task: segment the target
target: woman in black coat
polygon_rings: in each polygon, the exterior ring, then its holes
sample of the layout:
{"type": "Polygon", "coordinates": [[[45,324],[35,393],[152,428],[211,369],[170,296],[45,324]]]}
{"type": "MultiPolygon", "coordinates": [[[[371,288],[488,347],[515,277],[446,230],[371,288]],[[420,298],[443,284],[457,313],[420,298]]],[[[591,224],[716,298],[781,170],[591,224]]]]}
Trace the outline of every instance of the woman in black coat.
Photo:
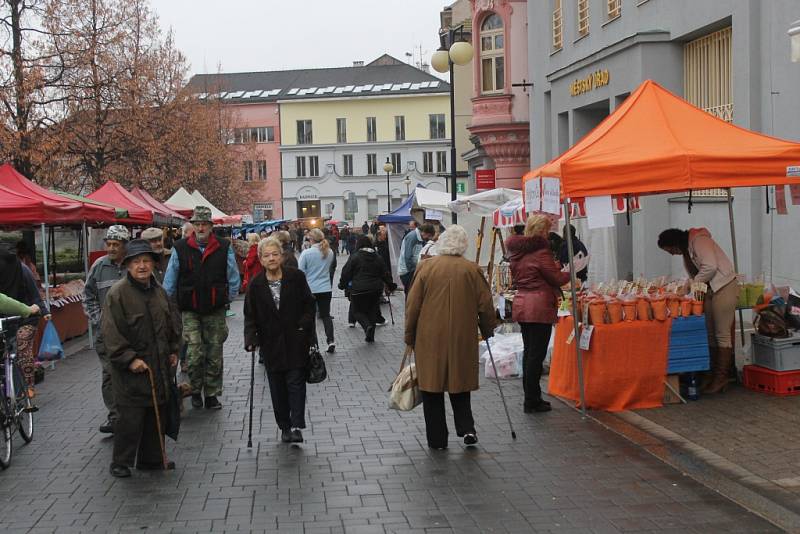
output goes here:
{"type": "Polygon", "coordinates": [[[244,309],[245,323],[245,350],[253,351],[258,347],[266,368],[275,419],[281,431],[281,442],[303,443],[301,428],[305,428],[306,369],[315,310],[315,301],[302,272],[282,264],[282,245],[275,237],[261,240],[258,246],[258,256],[266,271],[259,274],[251,281],[246,294],[244,309]]]}
{"type": "Polygon", "coordinates": [[[396,287],[386,264],[373,247],[372,242],[369,237],[363,236],[358,239],[357,246],[357,251],[350,256],[342,271],[339,284],[339,288],[343,290],[349,287],[349,291],[355,319],[362,327],[366,333],[365,342],[373,342],[377,318],[380,314],[379,305],[380,296],[386,285],[393,291],[396,287]]]}

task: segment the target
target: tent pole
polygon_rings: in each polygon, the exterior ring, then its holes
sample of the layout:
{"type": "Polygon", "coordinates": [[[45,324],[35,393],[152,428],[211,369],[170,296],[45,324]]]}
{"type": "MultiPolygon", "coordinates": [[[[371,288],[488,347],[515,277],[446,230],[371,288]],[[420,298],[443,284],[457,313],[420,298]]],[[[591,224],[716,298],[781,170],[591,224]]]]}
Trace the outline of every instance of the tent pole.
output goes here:
{"type": "MultiPolygon", "coordinates": [[[[733,209],[731,187],[726,189],[729,215],[730,228],[732,245],[732,250],[734,266],[737,276],[739,275],[738,255],[735,228],[734,211],[733,209]]],[[[745,336],[743,316],[743,312],[740,308],[738,312],[740,328],[740,335],[742,346],[743,348],[745,344],[745,336]]]]}
{"type": "MultiPolygon", "coordinates": [[[[85,276],[84,280],[88,280],[89,269],[88,232],[85,219],[82,224],[81,236],[81,240],[83,244],[84,254],[84,262],[85,276]]],[[[91,320],[87,320],[88,326],[89,346],[90,350],[94,348],[93,329],[91,320]]]]}
{"type": "Polygon", "coordinates": [[[491,284],[492,277],[494,268],[494,259],[496,247],[497,234],[493,230],[490,248],[490,256],[487,269],[487,278],[490,284],[491,284]]]}
{"type": "Polygon", "coordinates": [[[486,216],[481,217],[481,222],[479,232],[477,238],[477,243],[476,258],[475,260],[476,264],[480,265],[480,258],[484,237],[484,231],[486,220],[486,216]]]}
{"type": "MultiPolygon", "coordinates": [[[[586,416],[585,388],[584,379],[582,354],[579,344],[580,336],[580,326],[578,320],[578,304],[576,284],[576,275],[574,263],[574,252],[573,241],[570,237],[567,241],[570,275],[570,285],[572,300],[572,308],[574,328],[574,337],[573,341],[575,345],[580,395],[581,412],[584,417],[586,416]]],[[[566,198],[563,204],[565,217],[565,225],[569,229],[570,221],[570,200],[566,198]]]]}
{"type": "Polygon", "coordinates": [[[41,227],[43,255],[44,280],[45,294],[45,298],[49,307],[50,296],[49,285],[49,265],[48,267],[49,259],[49,253],[48,248],[46,226],[42,222],[41,227]]]}

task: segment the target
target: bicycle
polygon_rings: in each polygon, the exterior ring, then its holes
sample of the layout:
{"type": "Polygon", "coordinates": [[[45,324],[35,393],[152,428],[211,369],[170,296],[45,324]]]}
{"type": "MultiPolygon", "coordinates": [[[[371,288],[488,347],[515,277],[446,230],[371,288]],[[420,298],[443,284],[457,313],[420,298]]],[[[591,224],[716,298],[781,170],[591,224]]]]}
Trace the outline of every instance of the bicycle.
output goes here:
{"type": "Polygon", "coordinates": [[[0,375],[0,430],[2,434],[0,438],[0,468],[5,469],[9,467],[13,450],[12,439],[14,432],[18,431],[23,440],[26,444],[32,442],[34,429],[33,420],[33,413],[39,409],[34,406],[25,383],[23,374],[16,360],[16,328],[11,333],[9,326],[17,325],[24,318],[17,316],[0,318],[0,350],[2,350],[2,375],[0,375]]]}

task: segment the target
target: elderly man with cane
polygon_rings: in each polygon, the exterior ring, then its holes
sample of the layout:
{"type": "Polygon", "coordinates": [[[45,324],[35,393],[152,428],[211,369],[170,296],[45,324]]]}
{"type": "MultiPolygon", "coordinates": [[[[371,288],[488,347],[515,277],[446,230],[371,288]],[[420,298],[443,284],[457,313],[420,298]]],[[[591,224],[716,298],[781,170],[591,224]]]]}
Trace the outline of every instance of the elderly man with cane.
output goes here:
{"type": "Polygon", "coordinates": [[[179,336],[170,317],[170,308],[166,293],[156,280],[152,272],[158,257],[145,240],[133,240],[129,244],[123,261],[127,274],[109,290],[103,308],[101,329],[111,365],[112,382],[118,413],[114,436],[113,458],[110,467],[111,476],[128,478],[131,474],[130,467],[134,465],[141,470],[174,469],[174,463],[166,460],[164,441],[165,428],[163,423],[167,418],[167,404],[172,394],[179,341],[179,336]]]}

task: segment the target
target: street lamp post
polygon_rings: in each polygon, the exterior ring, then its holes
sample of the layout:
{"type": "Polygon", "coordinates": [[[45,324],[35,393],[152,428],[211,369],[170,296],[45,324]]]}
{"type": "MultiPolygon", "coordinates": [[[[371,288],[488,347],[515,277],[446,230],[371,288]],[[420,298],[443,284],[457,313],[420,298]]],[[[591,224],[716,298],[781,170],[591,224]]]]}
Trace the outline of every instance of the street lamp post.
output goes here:
{"type": "Polygon", "coordinates": [[[407,191],[407,199],[410,195],[410,186],[412,182],[410,178],[407,175],[403,181],[404,185],[405,184],[407,191]]]}
{"type": "Polygon", "coordinates": [[[393,172],[393,166],[388,157],[387,158],[383,168],[386,173],[387,197],[387,213],[391,213],[391,205],[390,182],[390,173],[393,172]]]}
{"type": "MultiPolygon", "coordinates": [[[[442,47],[431,56],[431,64],[436,71],[442,73],[449,71],[450,81],[449,85],[450,107],[450,132],[451,136],[450,159],[451,163],[450,184],[451,199],[456,200],[457,194],[456,152],[455,139],[455,112],[454,89],[455,85],[454,74],[454,65],[465,65],[473,59],[473,48],[471,44],[463,40],[464,24],[449,29],[447,33],[440,36],[442,43],[442,47]],[[457,35],[460,41],[455,41],[457,35]]],[[[452,222],[457,224],[457,214],[452,212],[452,222]]]]}

